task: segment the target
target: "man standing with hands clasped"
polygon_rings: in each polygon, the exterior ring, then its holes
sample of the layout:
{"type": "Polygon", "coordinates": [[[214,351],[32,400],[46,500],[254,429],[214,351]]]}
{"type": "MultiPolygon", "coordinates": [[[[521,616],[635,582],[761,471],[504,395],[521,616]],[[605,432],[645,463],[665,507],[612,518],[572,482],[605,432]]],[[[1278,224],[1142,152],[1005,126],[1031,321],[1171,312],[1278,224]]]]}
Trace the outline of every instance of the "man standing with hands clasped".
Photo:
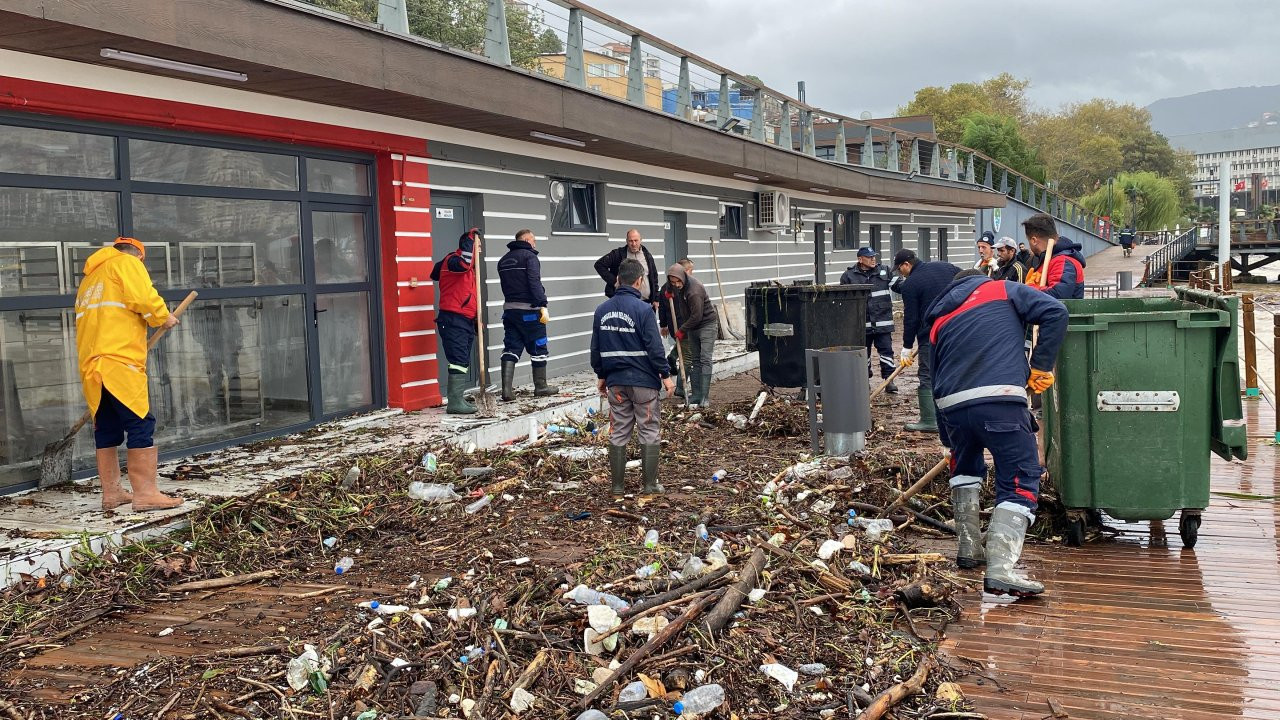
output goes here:
{"type": "Polygon", "coordinates": [[[664,489],[658,482],[659,451],[659,387],[671,394],[673,385],[654,313],[650,304],[642,299],[640,289],[644,275],[644,267],[636,260],[626,259],[619,265],[616,291],[612,297],[597,308],[594,315],[590,348],[591,365],[598,378],[597,386],[600,393],[608,397],[611,415],[609,458],[612,496],[623,496],[627,445],[634,430],[641,448],[643,494],[661,493],[664,489]]]}

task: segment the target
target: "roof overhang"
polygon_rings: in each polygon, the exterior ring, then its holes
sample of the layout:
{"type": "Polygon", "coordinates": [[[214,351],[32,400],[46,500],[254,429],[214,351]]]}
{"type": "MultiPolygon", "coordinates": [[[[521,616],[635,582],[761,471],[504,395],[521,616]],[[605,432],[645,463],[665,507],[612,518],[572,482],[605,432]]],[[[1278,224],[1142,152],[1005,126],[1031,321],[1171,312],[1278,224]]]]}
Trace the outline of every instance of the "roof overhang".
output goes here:
{"type": "Polygon", "coordinates": [[[36,0],[0,0],[0,48],[114,67],[443,125],[526,141],[534,131],[582,141],[586,152],[672,169],[728,178],[737,173],[759,177],[762,185],[804,191],[821,187],[833,197],[866,198],[965,208],[1003,208],[1005,196],[974,185],[832,163],[757,142],[516,69],[501,67],[482,58],[434,45],[427,40],[398,36],[372,26],[265,0],[207,0],[175,3],[170,0],[96,0],[92,3],[49,3],[36,0]],[[101,57],[105,47],[240,72],[248,77],[242,82],[126,64],[101,57]]]}

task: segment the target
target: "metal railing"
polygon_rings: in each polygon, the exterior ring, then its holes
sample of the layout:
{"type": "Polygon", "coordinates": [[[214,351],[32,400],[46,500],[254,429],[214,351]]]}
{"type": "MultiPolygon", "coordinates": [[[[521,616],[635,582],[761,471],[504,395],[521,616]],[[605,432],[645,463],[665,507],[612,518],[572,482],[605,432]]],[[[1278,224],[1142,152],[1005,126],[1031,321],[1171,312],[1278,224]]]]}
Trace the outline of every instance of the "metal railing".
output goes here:
{"type": "Polygon", "coordinates": [[[762,84],[755,76],[730,70],[576,0],[480,0],[488,12],[471,20],[477,32],[425,39],[412,34],[410,20],[427,11],[416,0],[262,0],[395,34],[426,40],[431,45],[463,53],[548,81],[565,84],[758,142],[844,166],[872,168],[911,177],[930,177],[1001,192],[1071,225],[1097,233],[1099,217],[1063,195],[976,150],[896,126],[828,111],[762,84]],[[527,37],[547,38],[546,50],[559,46],[559,51],[530,53],[527,37]],[[508,13],[523,27],[518,34],[510,32],[508,13]],[[818,142],[814,129],[833,136],[818,142]],[[479,20],[484,19],[483,38],[477,33],[479,20]],[[465,38],[470,47],[460,46],[458,38],[465,38]]]}
{"type": "Polygon", "coordinates": [[[1144,259],[1145,271],[1139,286],[1149,287],[1164,282],[1172,285],[1174,278],[1175,265],[1195,249],[1198,230],[1193,228],[1160,247],[1144,259]]]}

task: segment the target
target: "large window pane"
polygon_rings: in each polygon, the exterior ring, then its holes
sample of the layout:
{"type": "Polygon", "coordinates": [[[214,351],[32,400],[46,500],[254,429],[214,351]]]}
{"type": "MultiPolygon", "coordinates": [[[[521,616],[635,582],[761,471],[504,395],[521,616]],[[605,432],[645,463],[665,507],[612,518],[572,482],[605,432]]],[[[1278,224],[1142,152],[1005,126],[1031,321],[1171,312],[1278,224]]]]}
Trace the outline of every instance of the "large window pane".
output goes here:
{"type": "Polygon", "coordinates": [[[314,245],[316,283],[329,283],[361,282],[367,279],[366,239],[365,234],[365,213],[313,212],[312,217],[312,234],[314,245]]]}
{"type": "Polygon", "coordinates": [[[132,139],[129,143],[131,175],[132,180],[209,186],[276,190],[298,190],[297,158],[293,156],[132,139]]]}
{"type": "Polygon", "coordinates": [[[39,175],[49,175],[107,179],[116,178],[115,139],[110,137],[55,130],[0,125],[0,172],[39,175]]]}
{"type": "Polygon", "coordinates": [[[152,412],[157,418],[157,440],[163,450],[218,441],[309,421],[310,417],[304,327],[306,316],[302,295],[195,302],[181,322],[150,355],[148,364],[152,412]]]}
{"type": "Polygon", "coordinates": [[[323,410],[327,414],[364,407],[372,403],[372,382],[369,358],[369,334],[368,293],[320,294],[317,299],[317,317],[323,410]]]}
{"type": "Polygon", "coordinates": [[[145,243],[163,243],[173,245],[173,272],[180,287],[187,288],[287,284],[301,282],[298,205],[294,202],[187,197],[135,194],[133,200],[135,235],[145,243]]]}
{"type": "Polygon", "coordinates": [[[64,263],[66,245],[81,245],[98,249],[118,236],[117,194],[83,191],[0,187],[0,296],[55,294],[73,292],[76,286],[69,280],[64,263]]]}
{"type": "MultiPolygon", "coordinates": [[[[51,309],[0,312],[0,487],[37,480],[38,474],[38,458],[48,443],[61,439],[86,408],[79,382],[74,336],[74,320],[70,309],[51,309]]],[[[93,448],[91,431],[87,427],[77,438],[74,448],[75,467],[82,468],[92,464],[93,448]]]]}
{"type": "Polygon", "coordinates": [[[313,159],[307,159],[307,185],[310,192],[365,196],[369,196],[369,168],[366,164],[313,159]]]}

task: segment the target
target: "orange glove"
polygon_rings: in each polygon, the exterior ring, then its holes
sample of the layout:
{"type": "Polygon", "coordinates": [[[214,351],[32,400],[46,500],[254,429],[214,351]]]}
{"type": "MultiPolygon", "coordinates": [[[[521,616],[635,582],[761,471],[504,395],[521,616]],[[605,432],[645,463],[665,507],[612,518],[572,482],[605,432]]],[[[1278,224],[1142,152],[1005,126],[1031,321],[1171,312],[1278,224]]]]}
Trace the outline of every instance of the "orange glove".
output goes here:
{"type": "Polygon", "coordinates": [[[1043,371],[1032,369],[1028,382],[1028,386],[1035,394],[1043,393],[1053,385],[1055,379],[1053,373],[1049,371],[1043,371]]]}

